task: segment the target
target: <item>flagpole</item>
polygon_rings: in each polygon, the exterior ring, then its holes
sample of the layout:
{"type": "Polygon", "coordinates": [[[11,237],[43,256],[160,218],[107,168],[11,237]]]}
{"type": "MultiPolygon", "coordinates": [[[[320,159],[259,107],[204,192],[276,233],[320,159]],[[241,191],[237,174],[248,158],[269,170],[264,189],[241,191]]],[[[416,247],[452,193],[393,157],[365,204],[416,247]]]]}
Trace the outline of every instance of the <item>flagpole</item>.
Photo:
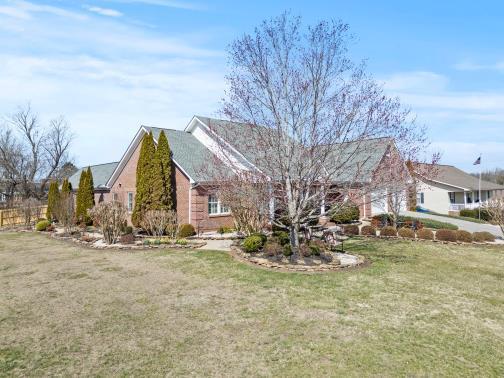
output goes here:
{"type": "Polygon", "coordinates": [[[478,215],[479,220],[481,220],[481,206],[482,202],[481,191],[481,154],[480,155],[480,162],[479,167],[480,165],[479,176],[479,182],[478,186],[479,198],[478,215]]]}

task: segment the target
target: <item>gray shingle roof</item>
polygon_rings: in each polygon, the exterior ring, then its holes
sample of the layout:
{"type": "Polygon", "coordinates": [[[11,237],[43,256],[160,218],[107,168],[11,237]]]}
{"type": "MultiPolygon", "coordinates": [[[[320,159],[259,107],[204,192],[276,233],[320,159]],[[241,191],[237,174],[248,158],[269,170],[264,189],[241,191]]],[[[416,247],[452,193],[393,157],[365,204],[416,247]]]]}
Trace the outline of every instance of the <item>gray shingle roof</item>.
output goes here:
{"type": "MultiPolygon", "coordinates": [[[[436,165],[436,177],[433,178],[433,181],[444,183],[456,187],[463,188],[475,191],[478,190],[478,178],[475,177],[453,166],[449,165],[436,165]]],[[[499,185],[494,183],[482,180],[481,183],[481,190],[504,190],[504,186],[499,185]]]]}
{"type": "Polygon", "coordinates": [[[151,131],[155,140],[158,140],[160,132],[163,130],[168,140],[170,148],[172,152],[172,157],[190,177],[196,181],[206,181],[206,170],[215,162],[215,158],[213,154],[191,134],[185,131],[146,126],[144,126],[146,130],[151,131]]]}
{"type": "MultiPolygon", "coordinates": [[[[350,142],[334,145],[334,155],[333,153],[334,164],[341,165],[341,168],[336,170],[341,174],[337,177],[333,177],[334,181],[341,183],[364,182],[370,180],[373,172],[377,169],[378,165],[394,140],[386,138],[376,138],[364,140],[357,142],[350,142]]],[[[254,131],[262,127],[260,126],[253,126],[243,123],[233,122],[206,117],[196,116],[198,118],[224,139],[243,155],[252,163],[260,168],[260,162],[254,154],[254,148],[247,148],[253,142],[254,131]]],[[[267,151],[259,160],[268,155],[267,151]]]]}
{"type": "Polygon", "coordinates": [[[336,182],[348,183],[355,182],[366,182],[371,180],[373,173],[378,167],[382,159],[393,142],[393,139],[384,137],[386,138],[379,138],[363,140],[356,142],[350,142],[339,144],[334,146],[334,158],[335,164],[341,165],[341,169],[338,169],[339,176],[332,179],[336,182]]]}
{"type": "MultiPolygon", "coordinates": [[[[93,180],[95,188],[105,185],[117,166],[119,162],[113,162],[90,166],[93,177],[93,180]]],[[[78,188],[81,173],[83,169],[87,169],[87,166],[80,168],[74,175],[70,176],[69,180],[74,190],[78,188]]]]}

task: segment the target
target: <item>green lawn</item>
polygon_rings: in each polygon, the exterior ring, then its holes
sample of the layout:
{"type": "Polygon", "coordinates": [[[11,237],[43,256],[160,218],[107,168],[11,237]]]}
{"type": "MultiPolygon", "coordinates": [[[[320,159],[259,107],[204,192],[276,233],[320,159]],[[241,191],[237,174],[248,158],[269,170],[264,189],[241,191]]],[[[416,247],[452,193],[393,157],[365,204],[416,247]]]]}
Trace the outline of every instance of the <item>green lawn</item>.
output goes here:
{"type": "Polygon", "coordinates": [[[376,240],[351,240],[348,247],[373,261],[369,267],[350,271],[311,275],[270,272],[239,263],[223,252],[158,250],[141,252],[87,250],[34,234],[2,234],[0,238],[0,376],[100,375],[293,376],[504,376],[504,247],[478,247],[376,240]]]}

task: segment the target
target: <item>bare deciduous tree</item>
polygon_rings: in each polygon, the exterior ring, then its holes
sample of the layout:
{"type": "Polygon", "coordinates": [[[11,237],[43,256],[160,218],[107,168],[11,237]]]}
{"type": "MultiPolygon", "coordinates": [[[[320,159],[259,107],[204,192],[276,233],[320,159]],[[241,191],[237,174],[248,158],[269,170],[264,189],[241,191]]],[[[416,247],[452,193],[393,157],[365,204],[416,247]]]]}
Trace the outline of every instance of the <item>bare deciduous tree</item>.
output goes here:
{"type": "Polygon", "coordinates": [[[37,115],[29,104],[24,107],[20,107],[16,113],[9,117],[8,121],[0,132],[0,177],[7,190],[8,195],[12,198],[15,192],[19,192],[23,198],[35,197],[40,199],[44,196],[47,184],[64,166],[70,162],[69,153],[70,144],[73,137],[68,122],[61,116],[50,121],[48,127],[43,127],[40,123],[37,115]]]}
{"type": "Polygon", "coordinates": [[[90,210],[90,215],[96,225],[98,225],[104,237],[104,241],[108,244],[112,244],[116,242],[121,234],[123,228],[126,222],[127,212],[122,203],[115,201],[109,202],[101,202],[90,210]]]}
{"type": "Polygon", "coordinates": [[[504,234],[504,197],[497,197],[490,199],[484,207],[488,213],[492,222],[496,224],[500,227],[503,234],[504,234]]]}
{"type": "Polygon", "coordinates": [[[143,215],[141,223],[141,227],[145,230],[151,235],[155,236],[160,237],[166,234],[171,237],[176,237],[178,225],[177,220],[177,215],[176,211],[170,210],[169,211],[163,210],[149,210],[143,215]]]}
{"type": "MultiPolygon", "coordinates": [[[[289,230],[292,249],[297,252],[299,244],[299,232],[303,225],[318,217],[322,203],[333,208],[344,198],[361,195],[386,187],[386,180],[370,180],[370,167],[378,145],[386,144],[386,154],[397,152],[401,158],[401,167],[397,167],[393,158],[388,163],[393,172],[403,172],[405,159],[417,160],[426,145],[425,130],[416,124],[408,109],[404,109],[398,99],[387,98],[382,88],[365,71],[365,65],[352,63],[348,56],[347,47],[351,37],[348,32],[348,25],[338,22],[322,22],[303,29],[300,18],[284,15],[265,22],[251,35],[245,35],[230,46],[231,71],[227,78],[229,87],[222,111],[228,119],[242,124],[240,128],[216,126],[220,135],[226,134],[221,143],[222,152],[218,154],[226,169],[234,172],[247,171],[255,175],[255,182],[269,187],[277,209],[281,209],[285,216],[274,220],[276,224],[289,230]],[[230,153],[228,141],[238,144],[246,156],[230,153]]],[[[387,161],[380,165],[386,170],[387,161]]],[[[400,174],[394,178],[398,180],[404,176],[400,174]]]]}
{"type": "Polygon", "coordinates": [[[75,226],[75,202],[74,197],[72,193],[61,192],[56,204],[54,211],[53,209],[54,216],[58,221],[64,228],[66,234],[70,234],[75,226]]]}

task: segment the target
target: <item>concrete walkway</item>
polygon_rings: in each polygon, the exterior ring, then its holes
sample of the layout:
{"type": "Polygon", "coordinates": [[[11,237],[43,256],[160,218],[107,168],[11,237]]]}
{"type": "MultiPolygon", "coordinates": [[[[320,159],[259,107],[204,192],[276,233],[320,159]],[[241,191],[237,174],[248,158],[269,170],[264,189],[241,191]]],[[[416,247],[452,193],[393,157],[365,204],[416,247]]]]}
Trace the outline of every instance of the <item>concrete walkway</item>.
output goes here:
{"type": "Polygon", "coordinates": [[[401,214],[408,216],[419,218],[425,218],[453,224],[458,226],[460,230],[465,230],[471,232],[476,232],[487,231],[493,234],[498,237],[503,237],[500,227],[489,224],[477,223],[454,218],[448,217],[417,212],[406,211],[401,214]]]}
{"type": "Polygon", "coordinates": [[[208,250],[229,251],[233,240],[227,239],[222,239],[218,240],[205,240],[207,244],[206,245],[199,248],[197,249],[208,250]]]}

